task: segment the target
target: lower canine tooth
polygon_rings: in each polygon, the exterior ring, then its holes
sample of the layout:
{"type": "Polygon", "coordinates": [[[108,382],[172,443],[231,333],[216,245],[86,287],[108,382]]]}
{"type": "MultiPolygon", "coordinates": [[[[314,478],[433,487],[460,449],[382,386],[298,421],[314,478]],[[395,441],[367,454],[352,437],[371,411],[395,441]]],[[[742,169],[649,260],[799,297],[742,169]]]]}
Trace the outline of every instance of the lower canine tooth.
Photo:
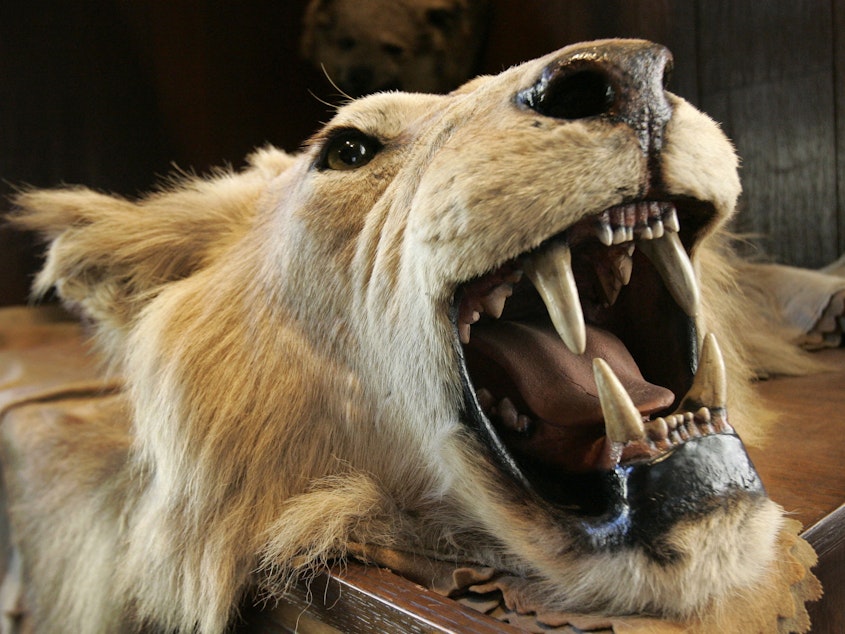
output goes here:
{"type": "Polygon", "coordinates": [[[613,442],[624,443],[645,438],[645,430],[642,417],[624,387],[608,364],[603,359],[595,358],[593,362],[594,375],[605,423],[607,437],[613,442]]]}
{"type": "MultiPolygon", "coordinates": [[[[699,364],[691,387],[682,402],[682,408],[689,410],[701,407],[713,409],[722,409],[726,408],[727,390],[726,369],[722,355],[715,337],[711,332],[704,337],[699,358],[699,364]]],[[[706,416],[709,418],[709,411],[706,416]]]]}
{"type": "Polygon", "coordinates": [[[691,317],[697,315],[700,296],[700,291],[694,270],[677,233],[672,231],[667,231],[661,238],[657,239],[638,241],[637,245],[650,260],[659,273],[671,295],[686,314],[691,317]]]}
{"type": "Polygon", "coordinates": [[[559,242],[527,258],[524,263],[524,270],[542,298],[554,326],[559,335],[568,348],[575,354],[582,355],[586,347],[586,329],[577,288],[571,264],[571,253],[567,244],[559,242]]]}

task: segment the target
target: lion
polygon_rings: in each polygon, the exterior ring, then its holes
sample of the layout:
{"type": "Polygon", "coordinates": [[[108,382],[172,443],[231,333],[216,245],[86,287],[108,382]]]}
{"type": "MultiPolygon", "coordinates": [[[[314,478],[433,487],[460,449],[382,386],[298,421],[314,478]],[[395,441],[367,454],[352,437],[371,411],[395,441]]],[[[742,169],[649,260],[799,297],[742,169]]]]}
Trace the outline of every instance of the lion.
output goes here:
{"type": "Polygon", "coordinates": [[[718,617],[768,584],[785,512],[768,497],[735,429],[752,430],[762,413],[747,386],[755,370],[783,371],[801,359],[777,337],[755,336],[755,306],[739,292],[727,226],[741,190],[734,149],[716,123],[664,87],[673,57],[660,45],[638,40],[607,40],[574,45],[491,76],[478,77],[449,95],[380,93],[343,105],[295,156],[268,146],[252,154],[243,170],[180,178],[137,202],[80,187],[20,192],[13,222],[39,232],[49,244],[35,292],[54,288],[65,304],[83,316],[111,373],[124,382],[93,422],[5,427],[2,438],[14,541],[26,578],[26,600],[37,632],[225,632],[248,597],[280,598],[290,582],[348,554],[353,543],[403,549],[455,561],[473,561],[525,577],[548,609],[651,615],[688,622],[718,617]]]}
{"type": "Polygon", "coordinates": [[[303,17],[303,34],[300,46],[302,56],[316,66],[323,69],[329,79],[348,95],[359,97],[378,91],[391,90],[442,93],[455,89],[472,76],[476,69],[486,36],[490,10],[487,0],[330,0],[311,0],[303,17]]]}

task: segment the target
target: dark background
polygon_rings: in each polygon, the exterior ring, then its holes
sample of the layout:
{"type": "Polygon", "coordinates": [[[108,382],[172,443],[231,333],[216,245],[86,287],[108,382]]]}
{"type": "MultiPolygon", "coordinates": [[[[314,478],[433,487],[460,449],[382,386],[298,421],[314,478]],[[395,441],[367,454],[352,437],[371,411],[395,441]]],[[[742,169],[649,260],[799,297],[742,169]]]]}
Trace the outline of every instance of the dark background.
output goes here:
{"type": "MultiPolygon", "coordinates": [[[[46,186],[75,182],[131,196],[151,187],[176,165],[202,172],[217,164],[239,165],[251,148],[269,142],[294,151],[332,112],[321,100],[337,103],[341,100],[325,78],[298,57],[304,0],[83,0],[0,0],[0,194],[7,195],[15,183],[46,186]]],[[[845,0],[521,0],[496,0],[482,70],[491,73],[578,40],[617,36],[645,37],[668,45],[676,57],[671,88],[722,122],[743,158],[743,218],[737,229],[759,235],[758,242],[779,261],[804,266],[820,266],[845,251],[845,62],[845,0]]],[[[0,233],[0,305],[24,302],[35,261],[31,237],[2,229],[0,233]]]]}

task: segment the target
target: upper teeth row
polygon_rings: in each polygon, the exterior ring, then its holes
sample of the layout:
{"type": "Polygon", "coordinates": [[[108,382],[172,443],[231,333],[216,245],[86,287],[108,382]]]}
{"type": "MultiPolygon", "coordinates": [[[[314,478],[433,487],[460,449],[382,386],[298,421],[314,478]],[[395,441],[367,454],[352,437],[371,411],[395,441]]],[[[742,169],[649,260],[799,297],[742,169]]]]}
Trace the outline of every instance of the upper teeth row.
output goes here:
{"type": "MultiPolygon", "coordinates": [[[[691,317],[697,315],[700,292],[694,268],[678,236],[679,226],[676,210],[672,204],[650,202],[617,206],[601,214],[595,228],[597,238],[607,245],[632,242],[627,253],[617,253],[615,258],[610,258],[611,272],[598,271],[600,281],[612,300],[621,286],[628,283],[631,273],[631,256],[635,245],[646,255],[662,278],[669,292],[685,313],[691,317]]],[[[526,258],[523,264],[525,272],[542,298],[557,331],[564,343],[576,354],[582,354],[586,346],[586,329],[572,266],[569,244],[561,240],[526,258]]]]}
{"type": "Polygon", "coordinates": [[[667,230],[677,233],[681,229],[674,204],[666,202],[648,201],[643,202],[618,205],[602,212],[597,218],[595,233],[599,240],[606,246],[630,242],[636,238],[645,239],[661,238],[667,230]]]}

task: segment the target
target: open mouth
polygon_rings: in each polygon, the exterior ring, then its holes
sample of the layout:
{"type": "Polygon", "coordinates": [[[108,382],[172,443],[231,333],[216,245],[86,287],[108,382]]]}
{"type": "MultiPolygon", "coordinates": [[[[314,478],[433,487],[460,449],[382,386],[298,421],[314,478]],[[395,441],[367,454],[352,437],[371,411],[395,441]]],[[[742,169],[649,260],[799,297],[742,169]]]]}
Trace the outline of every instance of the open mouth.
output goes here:
{"type": "Polygon", "coordinates": [[[452,310],[461,353],[466,405],[471,422],[511,476],[556,508],[581,517],[590,525],[613,524],[621,537],[628,533],[638,507],[650,506],[656,497],[666,502],[641,518],[653,529],[662,530],[685,513],[702,511],[715,497],[736,490],[762,492],[762,486],[727,420],[725,367],[715,337],[706,335],[700,349],[694,320],[701,300],[697,279],[688,254],[713,216],[712,205],[693,200],[644,200],[615,206],[582,220],[538,247],[459,287],[452,310]],[[655,527],[654,512],[663,519],[655,527]]]}

